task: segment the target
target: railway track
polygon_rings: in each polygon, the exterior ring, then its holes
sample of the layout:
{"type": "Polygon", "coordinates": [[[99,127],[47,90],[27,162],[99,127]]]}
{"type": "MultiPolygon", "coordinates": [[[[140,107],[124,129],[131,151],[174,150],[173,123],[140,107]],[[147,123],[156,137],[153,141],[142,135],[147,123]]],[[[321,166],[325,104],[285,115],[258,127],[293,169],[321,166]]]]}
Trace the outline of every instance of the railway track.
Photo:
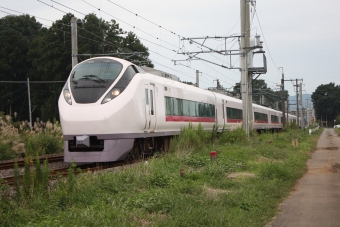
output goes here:
{"type": "MultiPolygon", "coordinates": [[[[41,164],[42,163],[47,159],[49,164],[50,163],[63,162],[64,158],[63,154],[58,156],[45,157],[41,157],[39,160],[41,164]]],[[[0,163],[0,170],[13,169],[15,164],[15,160],[13,161],[4,162],[0,163]]],[[[18,160],[17,163],[18,163],[18,167],[24,167],[25,161],[26,160],[18,160]]]]}
{"type": "MultiPolygon", "coordinates": [[[[89,171],[93,172],[124,165],[124,162],[115,162],[111,163],[107,163],[99,165],[98,163],[82,164],[76,166],[75,169],[74,174],[79,174],[85,171],[89,171]]],[[[50,172],[50,179],[56,179],[56,177],[62,176],[66,177],[68,174],[69,167],[65,168],[63,168],[55,169],[50,172]]],[[[15,182],[14,176],[8,176],[10,177],[1,178],[2,182],[0,184],[6,184],[12,186],[14,186],[15,182]]],[[[22,182],[23,176],[24,175],[20,175],[19,178],[22,182]]]]}

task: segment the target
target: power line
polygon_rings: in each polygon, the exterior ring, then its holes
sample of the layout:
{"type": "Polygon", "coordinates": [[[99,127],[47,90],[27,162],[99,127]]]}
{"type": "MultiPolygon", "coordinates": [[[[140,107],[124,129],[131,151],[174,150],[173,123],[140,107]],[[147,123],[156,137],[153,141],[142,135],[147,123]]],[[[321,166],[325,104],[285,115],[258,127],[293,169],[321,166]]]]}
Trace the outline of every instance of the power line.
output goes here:
{"type": "Polygon", "coordinates": [[[263,32],[258,16],[256,8],[254,8],[257,19],[261,30],[261,32],[263,36],[264,42],[268,50],[268,52],[273,63],[276,69],[278,69],[278,68],[275,63],[273,59],[268,46],[263,32]]]}
{"type": "MultiPolygon", "coordinates": [[[[40,84],[49,83],[64,83],[67,81],[29,81],[30,84],[31,83],[39,84],[42,83],[40,84]]],[[[0,83],[27,83],[25,84],[29,83],[26,81],[0,81],[0,83]]]]}
{"type": "MultiPolygon", "coordinates": [[[[116,20],[122,21],[122,22],[147,34],[150,35],[150,34],[143,31],[144,30],[139,29],[132,25],[104,11],[103,11],[99,8],[98,8],[91,4],[83,0],[81,0],[85,3],[91,6],[108,15],[112,17],[118,19],[116,20]]],[[[139,36],[139,39],[149,42],[153,44],[161,47],[170,51],[175,52],[177,51],[173,50],[172,50],[159,44],[157,44],[153,42],[139,36]]],[[[158,25],[147,19],[143,17],[140,17],[143,19],[149,22],[162,28],[162,26],[158,25]]],[[[135,14],[134,13],[128,10],[123,7],[119,6],[120,7],[126,10],[131,13],[135,14]]],[[[172,33],[173,34],[177,34],[165,28],[162,29],[164,29],[172,33]]],[[[154,37],[157,39],[161,40],[161,41],[165,42],[157,37],[153,36],[154,37]]],[[[157,54],[163,57],[165,56],[163,56],[158,53],[157,54]]],[[[68,8],[72,10],[74,9],[67,7],[68,8]]],[[[89,38],[83,37],[81,37],[87,39],[89,38]]],[[[134,15],[138,16],[138,14],[136,14],[134,15]]],[[[110,2],[114,4],[116,3],[110,2]]],[[[148,50],[151,52],[154,52],[152,51],[148,50]]],[[[222,61],[224,60],[218,59],[222,61]]],[[[67,6],[62,5],[65,7],[67,6]]],[[[181,36],[179,35],[178,35],[179,37],[181,36]]],[[[170,45],[174,46],[171,44],[170,44],[170,45]]],[[[225,81],[224,81],[224,82],[228,83],[225,81]]],[[[76,11],[75,9],[74,11],[76,11]]]]}
{"type": "MultiPolygon", "coordinates": [[[[89,31],[84,28],[80,28],[90,33],[103,40],[103,42],[102,42],[92,39],[86,37],[80,36],[79,37],[87,40],[96,42],[101,44],[106,43],[108,46],[117,47],[117,46],[93,33],[89,31]],[[108,43],[110,43],[113,45],[108,45],[108,43]]],[[[159,46],[173,52],[175,51],[161,45],[140,37],[139,38],[141,39],[149,42],[155,45],[159,46]]],[[[44,25],[45,26],[49,27],[52,29],[61,31],[70,34],[70,32],[50,26],[44,25]]],[[[149,50],[149,51],[154,53],[167,59],[171,61],[172,59],[166,57],[158,53],[151,50],[149,50]]],[[[39,1],[39,2],[43,3],[48,6],[58,10],[60,11],[60,10],[53,6],[47,4],[43,2],[39,1]]],[[[56,22],[56,23],[68,26],[69,27],[70,25],[58,22],[56,22]]],[[[24,14],[24,13],[13,10],[6,8],[7,9],[15,12],[24,14]]],[[[36,17],[44,20],[50,21],[52,21],[44,18],[36,17]]],[[[164,29],[171,32],[173,34],[177,34],[171,31],[164,28],[162,29],[164,29]]],[[[165,41],[158,38],[154,36],[152,37],[154,37],[161,41],[165,41]]],[[[115,17],[107,13],[108,15],[114,18],[116,18],[115,17]]],[[[151,34],[144,32],[145,33],[151,36],[152,36],[151,34]]],[[[135,27],[125,22],[127,24],[135,28],[135,27]]],[[[51,43],[45,40],[43,40],[46,42],[51,43]]],[[[123,22],[125,21],[123,21],[117,18],[119,20],[123,22]]],[[[101,11],[104,13],[106,13],[107,12],[101,11]]],[[[10,14],[10,13],[5,12],[5,13],[10,14]]],[[[139,29],[137,29],[141,31],[143,30],[139,29]]],[[[85,3],[90,4],[88,3],[84,1],[85,3]]],[[[67,7],[67,6],[62,5],[65,7],[67,7]]],[[[71,9],[73,8],[69,8],[69,7],[67,8],[71,9]]],[[[169,44],[173,46],[175,45],[169,44]]],[[[86,14],[81,13],[84,15],[86,14]]],[[[193,69],[190,67],[189,67],[189,68],[193,69]]],[[[6,7],[1,7],[4,8],[6,7]]]]}
{"type": "MultiPolygon", "coordinates": [[[[169,30],[164,27],[162,27],[162,26],[155,23],[139,15],[138,14],[131,11],[121,6],[116,3],[113,2],[109,0],[107,1],[129,12],[132,14],[134,14],[134,15],[139,17],[152,24],[153,24],[158,27],[167,31],[171,33],[179,36],[182,37],[181,35],[177,34],[176,33],[169,30]]],[[[83,1],[85,0],[81,0],[83,1]]]]}
{"type": "Polygon", "coordinates": [[[86,16],[86,15],[78,11],[64,5],[53,0],[51,0],[51,1],[56,3],[64,7],[74,11],[83,15],[86,16]]]}
{"type": "Polygon", "coordinates": [[[14,91],[9,93],[7,91],[7,94],[3,96],[0,97],[0,99],[5,98],[14,94],[26,88],[28,86],[24,86],[14,91]]]}
{"type": "Polygon", "coordinates": [[[168,44],[174,47],[176,47],[176,46],[155,36],[151,35],[151,34],[144,31],[131,24],[116,17],[108,13],[93,5],[89,3],[84,0],[81,0],[85,3],[96,9],[101,12],[102,12],[107,15],[129,26],[146,34],[154,38],[156,38],[156,39],[168,44]]]}
{"type": "Polygon", "coordinates": [[[46,5],[56,9],[57,10],[66,14],[67,14],[67,13],[57,8],[52,5],[48,5],[48,4],[39,0],[37,0],[37,1],[42,3],[46,5]]]}

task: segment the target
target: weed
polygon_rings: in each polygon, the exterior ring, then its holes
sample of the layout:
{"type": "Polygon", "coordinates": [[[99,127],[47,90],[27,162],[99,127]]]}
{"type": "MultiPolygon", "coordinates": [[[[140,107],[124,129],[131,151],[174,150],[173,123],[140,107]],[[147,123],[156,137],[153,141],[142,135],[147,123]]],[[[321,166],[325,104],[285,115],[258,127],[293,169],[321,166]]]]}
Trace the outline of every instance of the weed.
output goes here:
{"type": "Polygon", "coordinates": [[[68,181],[68,193],[71,194],[73,193],[75,189],[76,181],[75,175],[74,173],[76,165],[75,163],[72,163],[69,168],[68,171],[67,179],[68,181]]]}
{"type": "Polygon", "coordinates": [[[229,131],[222,131],[220,136],[219,139],[219,143],[224,144],[230,143],[243,142],[247,140],[247,137],[243,129],[241,128],[236,128],[236,129],[229,131]]]}
{"type": "Polygon", "coordinates": [[[28,127],[28,122],[12,122],[11,117],[0,112],[0,160],[5,160],[12,159],[16,157],[23,157],[31,155],[32,156],[36,154],[36,151],[39,155],[57,153],[61,153],[63,148],[62,131],[59,123],[57,121],[53,124],[50,122],[43,122],[37,119],[32,130],[28,127]]]}
{"type": "Polygon", "coordinates": [[[20,185],[20,174],[17,161],[16,161],[14,165],[14,173],[15,189],[15,198],[17,202],[19,202],[21,198],[20,185]]]}
{"type": "Polygon", "coordinates": [[[159,188],[163,188],[169,185],[170,183],[170,177],[167,175],[157,172],[151,175],[147,178],[148,186],[151,187],[159,188]]]}
{"type": "Polygon", "coordinates": [[[193,154],[194,155],[191,155],[184,160],[184,162],[185,164],[195,168],[197,168],[205,166],[209,161],[209,159],[207,155],[206,157],[193,154]]]}
{"type": "Polygon", "coordinates": [[[168,194],[165,194],[165,192],[160,190],[150,190],[150,191],[143,193],[140,194],[136,196],[130,201],[130,205],[134,207],[141,208],[145,210],[146,212],[151,213],[157,212],[158,213],[167,213],[172,209],[173,205],[171,200],[169,199],[168,194]]]}

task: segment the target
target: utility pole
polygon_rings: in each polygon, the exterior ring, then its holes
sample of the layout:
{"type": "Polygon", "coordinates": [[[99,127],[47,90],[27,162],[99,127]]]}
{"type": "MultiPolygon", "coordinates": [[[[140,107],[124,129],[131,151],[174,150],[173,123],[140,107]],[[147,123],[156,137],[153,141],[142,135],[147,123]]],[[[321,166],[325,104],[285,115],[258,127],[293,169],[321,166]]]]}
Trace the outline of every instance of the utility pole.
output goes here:
{"type": "Polygon", "coordinates": [[[253,128],[251,127],[252,119],[252,99],[251,88],[252,74],[249,74],[248,69],[248,51],[250,44],[250,3],[246,0],[240,0],[240,8],[241,16],[240,14],[241,28],[240,53],[242,53],[240,58],[241,78],[241,83],[242,103],[243,123],[243,127],[247,135],[249,136],[249,131],[253,128]]]}
{"type": "Polygon", "coordinates": [[[77,18],[73,17],[71,19],[71,43],[72,61],[72,68],[76,65],[78,64],[78,57],[77,59],[78,51],[77,33],[77,18]]]}
{"type": "Polygon", "coordinates": [[[287,99],[287,111],[286,115],[287,113],[286,118],[286,125],[289,125],[289,120],[288,116],[289,112],[289,99],[287,99]]]}
{"type": "Polygon", "coordinates": [[[299,93],[300,97],[301,113],[301,126],[303,129],[304,125],[304,112],[303,105],[302,88],[302,84],[301,82],[299,86],[300,90],[299,93]]]}
{"type": "Polygon", "coordinates": [[[251,4],[254,4],[255,0],[240,0],[240,21],[241,35],[225,37],[206,37],[184,38],[181,40],[188,40],[190,44],[195,43],[208,50],[190,52],[184,51],[177,53],[189,56],[183,60],[173,60],[176,66],[176,62],[198,60],[205,61],[211,64],[217,65],[224,68],[231,69],[239,69],[241,73],[240,91],[242,98],[242,118],[243,128],[248,136],[253,126],[252,87],[253,74],[258,74],[258,76],[267,72],[267,64],[266,57],[264,54],[262,43],[260,40],[260,36],[256,35],[254,39],[250,39],[250,12],[251,4]],[[240,55],[240,68],[235,68],[231,63],[229,67],[198,57],[197,55],[204,53],[217,53],[226,56],[230,56],[230,63],[232,55],[240,55]],[[239,38],[239,50],[222,50],[218,51],[203,44],[207,40],[212,38],[222,38],[226,40],[229,38],[239,38]],[[262,52],[263,56],[263,67],[253,67],[253,54],[257,54],[262,52]],[[195,41],[197,39],[204,39],[203,43],[195,41]],[[256,49],[260,49],[257,51],[252,51],[256,49]]]}
{"type": "Polygon", "coordinates": [[[196,87],[199,87],[199,72],[200,71],[196,70],[196,87]]]}
{"type": "MultiPolygon", "coordinates": [[[[299,88],[298,81],[303,81],[303,79],[297,79],[295,80],[296,82],[294,86],[296,87],[296,107],[297,123],[298,128],[299,126],[299,104],[298,100],[299,92],[299,88]]],[[[292,79],[288,80],[284,80],[284,74],[281,81],[283,85],[284,83],[284,81],[289,81],[293,82],[294,80],[292,79]]],[[[287,107],[287,121],[288,119],[288,105],[287,107]]],[[[302,89],[301,90],[302,92],[302,89]]]]}
{"type": "Polygon", "coordinates": [[[296,106],[297,122],[297,126],[299,129],[299,103],[298,98],[299,92],[298,79],[296,79],[296,86],[295,84],[296,88],[296,106]]]}
{"type": "Polygon", "coordinates": [[[31,106],[30,91],[30,87],[29,78],[27,78],[28,93],[29,110],[29,114],[30,126],[30,130],[32,130],[32,115],[31,106]]]}
{"type": "Polygon", "coordinates": [[[282,93],[281,92],[282,97],[282,118],[283,122],[282,123],[284,128],[286,124],[285,113],[285,99],[284,84],[284,72],[283,67],[279,67],[279,69],[282,68],[282,72],[281,87],[282,91],[281,89],[282,93]]]}

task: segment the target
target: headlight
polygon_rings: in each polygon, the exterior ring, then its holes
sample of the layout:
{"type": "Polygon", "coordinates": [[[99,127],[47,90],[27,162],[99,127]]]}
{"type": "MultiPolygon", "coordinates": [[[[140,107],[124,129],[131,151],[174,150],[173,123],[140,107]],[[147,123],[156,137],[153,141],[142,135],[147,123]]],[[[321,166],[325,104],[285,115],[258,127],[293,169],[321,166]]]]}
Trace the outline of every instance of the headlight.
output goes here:
{"type": "Polygon", "coordinates": [[[111,93],[113,96],[118,96],[120,94],[120,90],[116,88],[112,90],[111,93]]]}
{"type": "Polygon", "coordinates": [[[110,101],[116,97],[121,93],[121,89],[119,88],[113,88],[105,97],[102,102],[102,104],[103,104],[110,101]]]}
{"type": "Polygon", "coordinates": [[[63,92],[64,97],[67,103],[71,105],[72,105],[71,93],[70,92],[68,89],[64,89],[63,92]]]}

